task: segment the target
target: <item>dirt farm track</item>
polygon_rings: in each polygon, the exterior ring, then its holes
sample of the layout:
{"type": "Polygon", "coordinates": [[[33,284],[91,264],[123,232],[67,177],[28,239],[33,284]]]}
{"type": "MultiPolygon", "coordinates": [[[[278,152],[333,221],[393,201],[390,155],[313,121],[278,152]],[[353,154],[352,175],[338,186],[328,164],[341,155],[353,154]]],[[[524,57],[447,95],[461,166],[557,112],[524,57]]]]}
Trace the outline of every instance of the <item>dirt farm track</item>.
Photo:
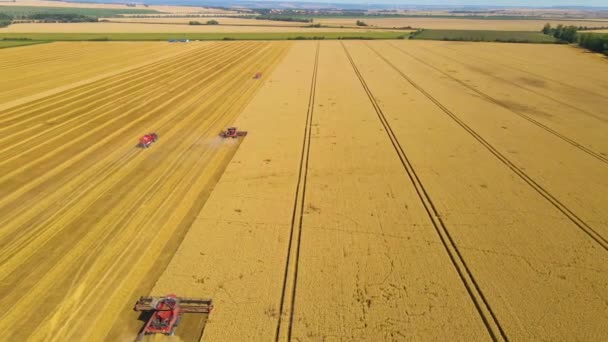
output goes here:
{"type": "Polygon", "coordinates": [[[53,43],[0,50],[0,304],[4,309],[0,325],[5,340],[94,341],[133,341],[143,323],[131,308],[140,295],[175,295],[214,298],[214,309],[208,317],[188,316],[172,338],[159,336],[149,340],[212,341],[307,341],[494,340],[599,341],[608,339],[608,65],[606,59],[569,46],[552,45],[401,41],[122,43],[53,43]],[[244,138],[222,140],[217,133],[232,124],[250,133],[244,138]],[[161,138],[148,149],[136,148],[138,136],[155,131],[161,138]]]}

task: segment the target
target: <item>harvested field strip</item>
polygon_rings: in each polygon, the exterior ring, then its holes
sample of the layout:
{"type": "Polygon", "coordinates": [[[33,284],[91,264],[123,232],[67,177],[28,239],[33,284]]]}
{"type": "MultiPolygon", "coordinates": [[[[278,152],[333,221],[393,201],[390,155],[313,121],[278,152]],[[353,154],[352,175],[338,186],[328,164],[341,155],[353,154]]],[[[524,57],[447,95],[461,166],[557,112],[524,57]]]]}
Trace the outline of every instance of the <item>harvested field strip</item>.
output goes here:
{"type": "MultiPolygon", "coordinates": [[[[402,48],[391,44],[394,47],[417,61],[426,65],[463,86],[464,87],[474,92],[483,98],[519,116],[577,148],[595,158],[603,162],[608,164],[608,158],[599,153],[594,151],[582,144],[555,130],[532,117],[524,111],[515,109],[500,100],[493,97],[473,86],[455,77],[421,58],[415,56],[402,48]]],[[[572,108],[582,113],[590,116],[601,122],[589,122],[598,125],[603,125],[602,122],[608,123],[608,117],[605,118],[599,117],[594,114],[578,108],[558,100],[548,97],[564,106],[572,108]]],[[[547,96],[533,90],[536,95],[543,96],[547,96]]],[[[519,85],[512,83],[513,86],[519,87],[519,85]]],[[[446,56],[443,56],[443,58],[450,58],[446,56]]],[[[581,121],[579,117],[578,119],[579,123],[581,121]]]]}
{"type": "Polygon", "coordinates": [[[497,318],[488,303],[483,293],[453,240],[437,209],[404,151],[381,108],[357,67],[344,43],[341,44],[353,69],[366,93],[372,105],[402,164],[404,169],[415,188],[418,196],[443,245],[468,292],[493,341],[504,340],[508,340],[506,335],[497,318]]]}
{"type": "MultiPolygon", "coordinates": [[[[219,47],[220,54],[208,54],[212,47],[193,53],[194,58],[208,58],[213,62],[195,63],[190,67],[167,76],[165,81],[176,86],[167,92],[153,83],[145,83],[150,101],[139,99],[143,91],[122,105],[140,107],[141,112],[125,111],[133,114],[124,117],[118,130],[111,126],[81,139],[67,139],[63,142],[72,153],[62,154],[54,164],[44,163],[47,173],[37,179],[38,167],[25,170],[19,178],[21,185],[6,193],[0,211],[3,217],[12,216],[13,220],[6,222],[0,241],[2,247],[2,303],[18,298],[24,305],[10,309],[0,325],[11,324],[11,339],[103,339],[117,319],[121,328],[127,323],[136,333],[138,322],[117,317],[130,316],[132,291],[146,283],[146,277],[161,271],[152,268],[167,242],[187,229],[236,149],[236,144],[222,144],[214,138],[219,130],[229,124],[253,95],[261,82],[250,79],[254,70],[269,72],[272,65],[282,55],[285,45],[270,45],[266,43],[228,43],[219,47]],[[137,134],[156,129],[162,138],[152,149],[144,152],[133,147],[137,134]],[[14,203],[6,198],[30,203],[26,210],[13,211],[14,203]],[[164,97],[163,105],[153,98],[160,94],[164,97]],[[42,253],[50,248],[54,249],[54,254],[42,253]],[[226,102],[226,95],[238,93],[226,102]],[[160,157],[164,160],[160,166],[157,161],[160,157]]],[[[95,111],[81,107],[86,116],[76,112],[76,117],[93,117],[102,118],[109,112],[125,116],[122,106],[95,111]]],[[[56,151],[59,146],[37,143],[39,151],[56,151]]],[[[99,95],[108,98],[109,94],[99,95]]]]}
{"type": "MultiPolygon", "coordinates": [[[[103,141],[123,130],[146,118],[150,121],[153,119],[151,109],[158,111],[172,103],[164,100],[168,94],[163,88],[153,84],[143,83],[151,91],[157,90],[154,97],[145,91],[138,94],[129,95],[129,100],[122,106],[130,108],[116,115],[121,108],[103,106],[90,108],[80,103],[70,103],[71,107],[92,110],[92,113],[102,113],[102,115],[93,115],[89,112],[83,117],[86,121],[68,130],[62,130],[59,135],[55,135],[52,130],[50,131],[52,138],[48,140],[40,140],[41,143],[31,146],[30,150],[37,151],[45,151],[44,147],[53,141],[57,141],[53,148],[51,153],[40,153],[37,158],[34,154],[20,153],[15,154],[20,158],[15,160],[7,158],[6,162],[0,163],[0,170],[7,171],[0,178],[0,182],[6,181],[15,175],[54,156],[65,150],[83,150],[88,145],[85,141],[79,146],[75,143],[88,140],[95,141],[96,146],[100,144],[96,136],[113,125],[115,128],[110,136],[104,136],[103,141]],[[137,110],[148,113],[138,117],[138,119],[127,126],[120,124],[120,119],[135,115],[137,110]],[[84,135],[78,130],[81,126],[87,128],[84,135]],[[112,118],[108,120],[103,117],[108,115],[112,118]],[[69,136],[70,131],[74,131],[74,136],[69,136]],[[136,106],[128,105],[135,102],[136,106]],[[89,129],[86,125],[92,126],[89,129]]],[[[187,82],[200,75],[195,69],[180,76],[174,76],[174,82],[182,85],[175,87],[172,92],[179,91],[187,85],[189,90],[195,88],[187,82]]],[[[208,73],[206,77],[217,77],[224,68],[220,68],[208,73]]],[[[215,65],[202,64],[201,67],[209,67],[204,72],[210,72],[215,65]]],[[[50,165],[46,163],[44,169],[39,169],[39,172],[46,173],[50,165]]],[[[228,49],[224,54],[224,58],[230,55],[232,50],[228,49]]],[[[185,97],[189,95],[185,91],[178,96],[185,97]]],[[[42,117],[43,122],[48,122],[50,118],[42,117]]],[[[21,140],[17,139],[12,143],[19,144],[21,140]]],[[[52,114],[61,116],[60,111],[52,114]]],[[[54,162],[59,162],[59,159],[53,159],[54,162]]],[[[178,97],[170,99],[174,102],[178,97]]],[[[4,191],[12,191],[8,187],[4,191]]],[[[206,83],[205,88],[210,87],[206,83]]],[[[85,99],[84,103],[90,103],[85,99]]],[[[13,149],[7,149],[10,153],[13,149]]],[[[98,93],[93,90],[92,94],[98,93]]]]}
{"type": "Polygon", "coordinates": [[[321,42],[306,189],[292,327],[292,340],[383,340],[400,339],[409,340],[476,339],[487,339],[491,337],[450,259],[399,159],[374,109],[339,42],[321,42]],[[442,329],[448,323],[452,329],[442,329]]]}
{"type": "Polygon", "coordinates": [[[306,181],[307,181],[311,134],[312,130],[312,121],[314,109],[314,102],[316,90],[318,64],[320,44],[317,44],[316,49],[307,108],[305,128],[302,145],[296,189],[293,205],[293,211],[290,228],[289,239],[285,261],[284,275],[279,308],[279,314],[275,337],[275,341],[286,340],[291,340],[292,336],[293,316],[295,304],[295,296],[297,283],[301,236],[302,232],[302,222],[305,209],[306,181]],[[284,324],[283,317],[286,321],[284,324]]]}
{"type": "Polygon", "coordinates": [[[22,53],[11,57],[5,54],[6,50],[0,51],[0,58],[16,58],[15,64],[6,68],[3,72],[4,77],[0,82],[0,104],[6,104],[10,101],[23,103],[27,103],[28,97],[47,91],[64,90],[71,83],[84,82],[88,79],[94,78],[98,79],[103,77],[105,73],[110,75],[126,70],[120,70],[136,67],[191,50],[202,45],[170,48],[168,44],[148,43],[130,45],[126,43],[77,43],[83,48],[76,50],[80,52],[74,54],[72,49],[65,49],[68,44],[62,43],[44,44],[45,51],[39,51],[33,48],[40,46],[25,47],[22,53]],[[48,60],[38,59],[27,61],[27,56],[44,56],[48,54],[56,54],[56,58],[52,58],[48,60]],[[42,67],[32,68],[31,65],[39,65],[42,67]],[[125,64],[125,60],[129,60],[130,64],[125,64]],[[38,82],[31,82],[36,78],[38,82]]]}
{"type": "MultiPolygon", "coordinates": [[[[66,90],[60,92],[40,99],[38,101],[34,101],[17,106],[8,110],[4,110],[0,116],[0,120],[4,120],[17,112],[27,113],[27,117],[31,117],[31,113],[37,110],[43,109],[48,110],[59,107],[63,109],[67,105],[80,98],[85,91],[92,92],[106,91],[109,89],[114,89],[124,83],[131,83],[135,80],[144,80],[148,76],[145,71],[152,71],[163,72],[164,68],[175,66],[176,61],[188,61],[191,50],[184,53],[171,57],[152,62],[144,66],[140,66],[118,74],[109,76],[100,80],[66,90]]],[[[208,47],[204,45],[194,51],[199,51],[208,47]]]]}
{"type": "MultiPolygon", "coordinates": [[[[187,296],[211,296],[214,300],[215,308],[204,331],[204,340],[271,340],[275,338],[284,272],[284,267],[277,267],[285,262],[289,233],[293,216],[293,208],[306,122],[306,117],[315,53],[315,42],[295,43],[271,76],[263,75],[269,78],[256,97],[239,117],[236,125],[250,132],[240,147],[170,264],[151,293],[155,294],[176,291],[187,296]]],[[[177,337],[190,336],[190,331],[179,331],[177,337]]]]}
{"type": "MultiPolygon", "coordinates": [[[[437,213],[466,263],[508,338],[514,340],[596,339],[608,333],[600,318],[606,310],[606,252],[525,181],[519,177],[482,144],[373,51],[365,45],[370,45],[403,71],[403,65],[413,63],[396,53],[386,44],[365,44],[345,43],[365,82],[371,91],[386,120],[433,203],[437,213]],[[546,310],[558,306],[560,310],[546,310]],[[580,303],[585,303],[583,310],[580,303]]],[[[424,70],[420,75],[433,78],[426,84],[435,84],[437,78],[424,70]]],[[[455,94],[455,100],[468,102],[468,98],[455,94]]],[[[442,82],[451,82],[444,78],[442,82]]]]}
{"type": "MultiPolygon", "coordinates": [[[[156,90],[161,91],[167,87],[174,86],[182,82],[181,77],[170,82],[164,81],[168,76],[182,68],[200,66],[216,66],[210,57],[223,57],[216,55],[222,51],[211,48],[204,50],[205,54],[193,54],[193,59],[183,58],[178,66],[163,65],[151,78],[150,73],[155,70],[147,67],[137,73],[139,77],[117,82],[115,86],[101,90],[99,86],[105,84],[107,80],[98,83],[96,87],[86,92],[81,88],[75,90],[77,98],[73,100],[67,99],[65,92],[56,96],[66,103],[65,107],[56,102],[50,107],[40,108],[35,112],[28,110],[18,118],[10,117],[6,126],[16,133],[6,135],[0,142],[9,139],[17,141],[11,145],[11,151],[16,154],[15,147],[26,143],[30,140],[36,139],[46,134],[51,135],[46,139],[41,139],[45,144],[59,137],[55,132],[69,132],[63,130],[63,126],[69,127],[74,132],[80,127],[71,123],[83,120],[82,125],[88,124],[92,120],[83,114],[83,109],[93,111],[101,111],[113,108],[117,104],[139,98],[146,98],[150,91],[156,90]],[[44,129],[37,125],[27,124],[32,121],[45,123],[48,128],[44,129]],[[104,101],[104,96],[113,96],[114,102],[104,101]],[[201,64],[197,59],[205,58],[206,62],[201,64]],[[153,89],[146,84],[154,84],[153,89]],[[29,117],[24,120],[20,117],[29,117]],[[32,131],[39,133],[30,133],[32,131]]],[[[0,165],[8,161],[7,157],[0,165]]],[[[0,150],[1,155],[4,150],[0,150]]]]}
{"type": "Polygon", "coordinates": [[[523,170],[519,167],[487,141],[477,132],[469,126],[454,113],[404,73],[385,57],[372,47],[372,50],[413,86],[470,134],[510,169],[527,183],[542,196],[552,204],[578,227],[603,248],[608,251],[608,240],[599,232],[584,221],[569,208],[542,186],[523,170]]]}
{"type": "MultiPolygon", "coordinates": [[[[170,117],[164,117],[161,121],[157,123],[156,128],[162,132],[164,126],[167,125],[167,129],[169,128],[168,124],[170,123],[173,118],[169,116],[170,117]]],[[[41,198],[41,201],[32,201],[34,205],[30,207],[28,211],[35,213],[38,211],[36,207],[36,206],[44,202],[41,198]]],[[[80,157],[86,157],[88,154],[88,150],[90,147],[83,151],[86,153],[82,153],[81,152],[80,157]]],[[[61,163],[55,170],[62,171],[66,168],[65,167],[61,168],[61,163]]],[[[53,172],[48,172],[48,167],[45,171],[48,173],[44,174],[45,178],[49,178],[49,174],[53,172]]],[[[31,177],[36,180],[35,181],[35,183],[38,183],[42,180],[39,178],[35,178],[31,177]]],[[[74,162],[75,156],[73,155],[71,156],[73,157],[69,159],[70,162],[74,162]]],[[[34,183],[34,182],[25,183],[26,188],[27,187],[31,187],[30,183],[34,183]]],[[[20,220],[14,220],[10,223],[14,224],[18,222],[20,220]]],[[[179,95],[183,95],[187,94],[187,89],[186,88],[185,91],[181,94],[179,95]]],[[[154,113],[158,111],[163,108],[160,108],[150,113],[154,113]]],[[[6,200],[10,200],[13,199],[9,196],[7,196],[6,200]]],[[[71,180],[72,184],[76,179],[77,178],[72,178],[71,180]]],[[[69,185],[69,183],[67,184],[63,184],[60,186],[64,186],[69,185]]],[[[85,146],[91,146],[88,144],[82,144],[85,146]]],[[[82,186],[86,186],[86,183],[82,184],[80,185],[82,186]]],[[[14,191],[14,192],[10,194],[12,195],[18,192],[14,191]]],[[[24,190],[21,188],[19,188],[15,190],[24,190]]],[[[58,151],[55,149],[51,149],[55,152],[58,151]]],[[[22,238],[28,235],[21,235],[22,238]]],[[[103,136],[108,140],[106,135],[103,136]]],[[[5,209],[4,207],[0,207],[1,209],[5,209]]],[[[15,248],[15,250],[19,250],[19,248],[15,248]]],[[[42,156],[47,157],[47,154],[42,156]]],[[[24,166],[24,171],[27,170],[24,166]]],[[[3,215],[4,217],[9,216],[7,215],[3,215]]],[[[204,79],[205,82],[208,79],[204,79]]],[[[8,169],[11,169],[10,165],[8,169]]],[[[178,99],[177,97],[173,99],[178,99]]],[[[180,109],[179,107],[175,109],[180,109]]],[[[79,156],[78,153],[76,156],[79,156]]],[[[30,173],[31,175],[31,171],[30,169],[30,173]]],[[[10,190],[12,189],[8,189],[6,190],[10,190]]],[[[70,145],[69,143],[68,146],[70,145]]]]}

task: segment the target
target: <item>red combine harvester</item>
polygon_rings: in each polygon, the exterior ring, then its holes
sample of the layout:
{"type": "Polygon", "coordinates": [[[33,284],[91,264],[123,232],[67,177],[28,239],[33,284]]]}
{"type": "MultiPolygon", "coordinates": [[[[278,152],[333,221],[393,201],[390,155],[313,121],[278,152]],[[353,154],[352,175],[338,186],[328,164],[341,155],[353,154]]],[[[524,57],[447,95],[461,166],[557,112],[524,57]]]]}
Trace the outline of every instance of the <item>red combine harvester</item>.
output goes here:
{"type": "Polygon", "coordinates": [[[254,76],[253,79],[260,79],[262,77],[262,73],[261,72],[257,72],[254,76]]]}
{"type": "Polygon", "coordinates": [[[181,319],[182,313],[210,313],[213,308],[212,299],[190,298],[185,298],[177,297],[173,294],[162,297],[140,297],[133,310],[150,312],[151,315],[147,322],[140,332],[137,339],[139,342],[145,335],[152,334],[156,334],[173,335],[181,319]]]}
{"type": "Polygon", "coordinates": [[[139,143],[138,146],[144,148],[148,148],[152,143],[157,141],[158,139],[158,135],[155,133],[149,133],[144,135],[139,139],[139,143]]]}
{"type": "Polygon", "coordinates": [[[244,131],[238,131],[236,127],[230,127],[226,129],[227,130],[221,132],[220,135],[223,138],[236,138],[242,136],[246,136],[248,132],[244,131]]]}

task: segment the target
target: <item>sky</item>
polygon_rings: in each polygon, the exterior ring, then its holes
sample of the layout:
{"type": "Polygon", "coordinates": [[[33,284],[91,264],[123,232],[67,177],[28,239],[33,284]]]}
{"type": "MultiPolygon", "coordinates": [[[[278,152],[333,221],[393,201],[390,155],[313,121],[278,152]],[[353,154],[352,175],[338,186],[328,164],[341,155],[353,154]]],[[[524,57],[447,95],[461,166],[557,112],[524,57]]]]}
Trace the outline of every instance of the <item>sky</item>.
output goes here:
{"type": "MultiPolygon", "coordinates": [[[[393,3],[402,4],[429,5],[457,5],[455,6],[470,5],[517,6],[537,7],[554,6],[599,6],[608,7],[608,0],[531,0],[527,1],[517,0],[432,0],[428,1],[420,0],[370,0],[366,1],[362,0],[330,0],[327,2],[358,3],[376,3],[389,4],[393,3]]],[[[321,0],[276,0],[280,1],[325,2],[321,0]]]]}

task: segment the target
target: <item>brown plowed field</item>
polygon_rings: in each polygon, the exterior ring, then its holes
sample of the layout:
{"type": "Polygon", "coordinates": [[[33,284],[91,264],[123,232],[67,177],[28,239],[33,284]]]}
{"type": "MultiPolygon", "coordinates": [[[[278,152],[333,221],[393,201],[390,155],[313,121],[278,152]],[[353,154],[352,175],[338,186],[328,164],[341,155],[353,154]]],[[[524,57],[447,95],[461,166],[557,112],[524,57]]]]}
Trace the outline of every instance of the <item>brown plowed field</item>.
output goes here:
{"type": "MultiPolygon", "coordinates": [[[[187,50],[167,52],[167,44],[159,44],[154,59],[132,67],[126,60],[117,72],[83,59],[73,69],[92,67],[86,83],[74,85],[74,75],[63,76],[69,89],[61,90],[61,80],[44,84],[51,71],[32,74],[29,79],[43,83],[39,88],[17,87],[5,101],[18,101],[20,88],[25,99],[0,111],[0,303],[7,309],[0,322],[8,340],[132,340],[142,323],[130,308],[139,295],[175,293],[187,297],[212,297],[216,308],[208,317],[189,315],[177,331],[178,340],[233,341],[341,340],[356,341],[430,340],[606,340],[608,307],[608,146],[608,65],[601,57],[567,46],[405,41],[323,42],[234,42],[189,44],[187,50]],[[224,141],[216,137],[219,130],[233,124],[250,132],[244,139],[224,141]],[[138,135],[157,130],[161,139],[148,150],[134,148],[138,135]],[[250,78],[257,71],[264,72],[261,81],[250,78]]],[[[21,48],[24,64],[61,69],[61,60],[70,61],[70,43],[64,43],[51,60],[36,59],[35,52],[54,44],[21,48]]],[[[138,49],[126,49],[98,56],[113,61],[138,49]]],[[[93,55],[103,47],[88,43],[93,55]]]]}

